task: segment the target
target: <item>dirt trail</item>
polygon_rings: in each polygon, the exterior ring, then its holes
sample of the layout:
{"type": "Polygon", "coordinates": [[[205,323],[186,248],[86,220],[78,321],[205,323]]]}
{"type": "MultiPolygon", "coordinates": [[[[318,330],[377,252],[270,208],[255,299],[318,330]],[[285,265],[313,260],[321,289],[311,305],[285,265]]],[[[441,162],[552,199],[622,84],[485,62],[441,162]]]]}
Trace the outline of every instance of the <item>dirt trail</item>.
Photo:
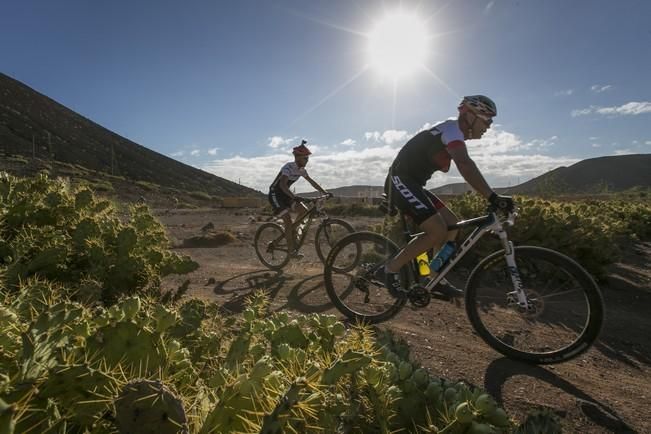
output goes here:
{"type": "MultiPolygon", "coordinates": [[[[612,267],[609,282],[602,286],[607,308],[607,317],[600,339],[594,347],[576,360],[553,366],[533,366],[506,359],[486,345],[473,331],[462,307],[435,300],[427,307],[417,310],[407,307],[395,318],[381,325],[393,330],[409,342],[413,356],[434,374],[451,379],[462,379],[487,389],[511,414],[521,419],[531,407],[549,407],[563,417],[565,433],[651,433],[651,412],[648,405],[651,393],[651,243],[641,243],[626,254],[623,262],[612,267]]],[[[331,313],[342,317],[330,304],[324,289],[321,264],[315,254],[311,239],[303,248],[305,259],[290,263],[282,273],[266,270],[258,261],[252,246],[253,237],[257,224],[248,223],[250,213],[209,210],[178,210],[157,213],[172,238],[179,241],[200,233],[203,226],[212,221],[216,230],[229,230],[238,239],[233,243],[215,248],[180,248],[175,251],[192,256],[202,267],[188,276],[169,278],[164,284],[169,287],[179,286],[185,279],[190,278],[190,294],[217,301],[230,311],[239,312],[245,297],[255,289],[266,288],[272,299],[272,310],[288,309],[300,313],[331,313]]],[[[380,220],[370,218],[348,219],[359,231],[380,220]]]]}

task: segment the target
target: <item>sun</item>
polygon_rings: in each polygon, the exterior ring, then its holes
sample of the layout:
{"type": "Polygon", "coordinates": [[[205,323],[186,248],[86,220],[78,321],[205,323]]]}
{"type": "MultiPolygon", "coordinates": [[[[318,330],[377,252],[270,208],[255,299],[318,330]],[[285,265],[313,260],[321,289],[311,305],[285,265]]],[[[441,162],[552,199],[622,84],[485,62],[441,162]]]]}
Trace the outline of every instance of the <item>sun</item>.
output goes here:
{"type": "Polygon", "coordinates": [[[412,74],[424,65],[428,57],[430,37],[422,20],[415,15],[404,11],[397,11],[387,15],[377,23],[368,35],[369,66],[383,76],[395,79],[403,78],[412,74]]]}

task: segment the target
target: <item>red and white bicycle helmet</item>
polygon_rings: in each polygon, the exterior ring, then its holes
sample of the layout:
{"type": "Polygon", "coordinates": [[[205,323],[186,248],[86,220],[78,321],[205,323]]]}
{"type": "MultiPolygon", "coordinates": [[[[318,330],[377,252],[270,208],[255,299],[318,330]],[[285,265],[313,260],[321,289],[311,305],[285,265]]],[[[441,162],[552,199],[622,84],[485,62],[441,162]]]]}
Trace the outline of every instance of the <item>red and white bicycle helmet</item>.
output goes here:
{"type": "Polygon", "coordinates": [[[302,140],[301,145],[297,146],[293,148],[293,155],[298,156],[307,156],[311,155],[311,151],[304,145],[307,143],[305,140],[302,140]]]}
{"type": "Polygon", "coordinates": [[[485,116],[486,117],[493,117],[497,115],[497,109],[495,103],[489,98],[483,95],[473,95],[471,96],[465,96],[462,100],[458,108],[460,110],[466,108],[476,114],[485,116]]]}

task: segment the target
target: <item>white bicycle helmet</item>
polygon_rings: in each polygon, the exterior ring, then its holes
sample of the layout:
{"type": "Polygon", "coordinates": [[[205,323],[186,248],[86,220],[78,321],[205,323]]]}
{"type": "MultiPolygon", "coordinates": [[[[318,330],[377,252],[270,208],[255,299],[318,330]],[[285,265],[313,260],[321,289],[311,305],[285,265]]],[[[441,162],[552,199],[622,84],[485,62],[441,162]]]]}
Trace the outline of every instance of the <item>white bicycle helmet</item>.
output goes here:
{"type": "Polygon", "coordinates": [[[495,103],[489,98],[483,95],[473,95],[471,96],[465,96],[462,100],[459,106],[459,109],[466,107],[474,113],[482,115],[489,117],[493,117],[497,115],[497,109],[495,103]]]}

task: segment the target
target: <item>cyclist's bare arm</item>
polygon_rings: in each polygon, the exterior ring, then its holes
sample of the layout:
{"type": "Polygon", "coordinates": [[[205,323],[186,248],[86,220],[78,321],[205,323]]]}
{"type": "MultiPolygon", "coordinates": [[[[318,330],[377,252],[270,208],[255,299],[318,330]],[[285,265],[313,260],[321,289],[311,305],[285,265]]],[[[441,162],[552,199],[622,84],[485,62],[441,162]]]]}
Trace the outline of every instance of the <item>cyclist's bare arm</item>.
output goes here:
{"type": "Polygon", "coordinates": [[[312,186],[312,187],[323,194],[327,194],[327,192],[315,181],[307,175],[304,176],[304,177],[312,186]]]}
{"type": "Polygon", "coordinates": [[[465,146],[460,146],[453,149],[448,149],[448,152],[454,161],[460,173],[473,189],[487,199],[490,197],[493,192],[474,162],[467,153],[465,146]]]}

